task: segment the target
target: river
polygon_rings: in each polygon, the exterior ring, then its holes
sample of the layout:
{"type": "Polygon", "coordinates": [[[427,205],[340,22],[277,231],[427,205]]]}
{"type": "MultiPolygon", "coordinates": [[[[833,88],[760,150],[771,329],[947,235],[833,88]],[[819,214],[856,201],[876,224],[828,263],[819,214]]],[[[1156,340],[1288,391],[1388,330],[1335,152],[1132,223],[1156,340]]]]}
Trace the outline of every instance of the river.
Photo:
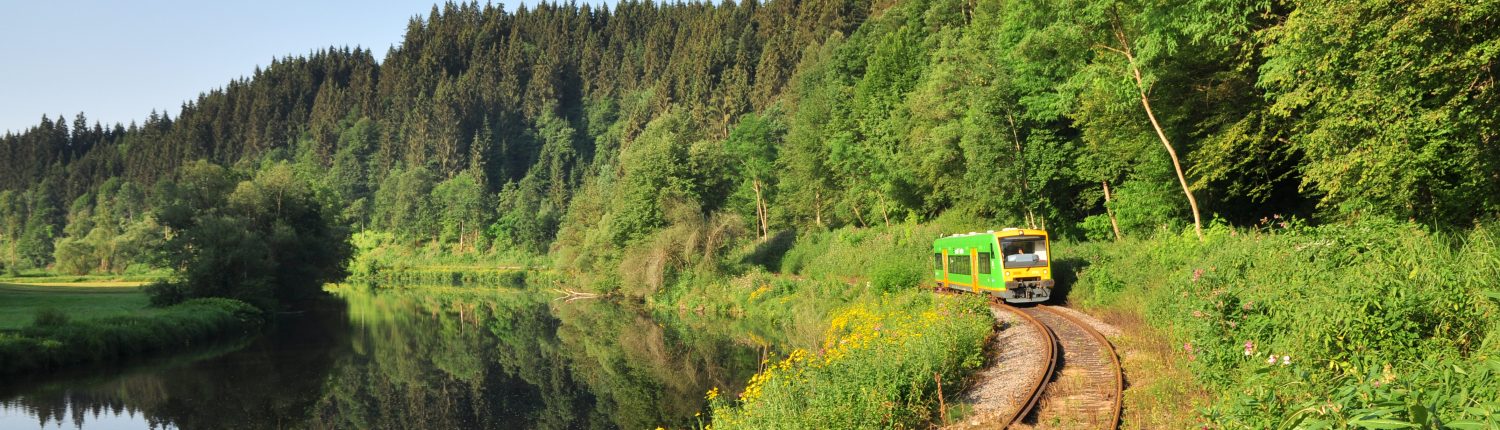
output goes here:
{"type": "Polygon", "coordinates": [[[650,312],[637,305],[598,300],[560,301],[545,293],[509,288],[465,287],[382,289],[355,286],[333,288],[335,299],[319,309],[279,316],[266,333],[234,343],[194,347],[188,352],[104,368],[82,369],[0,383],[0,429],[265,428],[543,428],[613,428],[698,427],[706,408],[704,394],[712,386],[736,393],[756,370],[768,335],[729,321],[673,312],[650,312]]]}

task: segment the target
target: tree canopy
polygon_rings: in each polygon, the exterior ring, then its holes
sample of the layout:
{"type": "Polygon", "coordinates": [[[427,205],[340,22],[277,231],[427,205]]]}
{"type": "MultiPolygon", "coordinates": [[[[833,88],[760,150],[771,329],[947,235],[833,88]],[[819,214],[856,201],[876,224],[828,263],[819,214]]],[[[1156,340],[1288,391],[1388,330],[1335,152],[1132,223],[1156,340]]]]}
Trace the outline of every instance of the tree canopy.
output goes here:
{"type": "MultiPolygon", "coordinates": [[[[1162,2],[1081,0],[957,1],[777,0],[718,4],[623,2],[613,7],[546,3],[518,8],[449,2],[408,23],[404,40],[378,60],[368,48],[329,48],[281,59],[184,104],[178,113],[153,112],[141,123],[113,126],[46,116],[32,129],[0,136],[0,261],[8,269],[54,265],[65,272],[122,271],[145,258],[129,250],[159,241],[247,241],[298,226],[298,217],[323,217],[341,228],[387,231],[404,243],[464,252],[552,253],[563,267],[610,274],[623,249],[657,240],[677,222],[723,214],[760,239],[782,230],[924,221],[954,210],[1010,225],[1046,227],[1066,237],[1099,239],[1179,230],[1196,221],[1250,224],[1277,214],[1322,222],[1371,217],[1409,219],[1438,228],[1466,227],[1500,213],[1500,154],[1494,145],[1499,14],[1493,2],[1285,2],[1257,0],[1162,2]],[[287,177],[307,186],[285,195],[287,177]],[[699,218],[672,215],[683,208],[699,211],[699,218]],[[228,230],[242,220],[262,229],[228,230]],[[272,203],[300,212],[264,211],[272,203]],[[204,162],[230,173],[208,175],[204,162]]],[[[274,240],[223,257],[261,265],[280,257],[274,240]]]]}

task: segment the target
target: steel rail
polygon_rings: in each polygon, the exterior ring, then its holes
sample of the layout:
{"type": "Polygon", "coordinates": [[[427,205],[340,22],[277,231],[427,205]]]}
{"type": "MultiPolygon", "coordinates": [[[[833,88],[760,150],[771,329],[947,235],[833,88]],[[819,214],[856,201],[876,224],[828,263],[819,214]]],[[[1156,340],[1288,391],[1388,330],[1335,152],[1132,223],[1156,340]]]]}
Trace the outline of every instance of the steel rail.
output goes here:
{"type": "Polygon", "coordinates": [[[1080,328],[1087,333],[1101,346],[1101,351],[1110,358],[1113,367],[1113,388],[1112,413],[1109,428],[1114,429],[1119,427],[1121,419],[1123,392],[1123,372],[1117,355],[1111,342],[1091,326],[1071,314],[1056,309],[1052,307],[1039,305],[1037,308],[1062,318],[1080,328]]]}
{"type": "Polygon", "coordinates": [[[1052,330],[1043,323],[1027,313],[1001,301],[995,301],[995,307],[1017,315],[1032,325],[1043,339],[1044,343],[1049,346],[1044,351],[1042,359],[1043,369],[1029,386],[1032,387],[1026,398],[1026,402],[1012,415],[1002,421],[1000,428],[1006,428],[1021,420],[1032,412],[1039,403],[1050,380],[1057,369],[1057,356],[1060,346],[1052,330]]]}

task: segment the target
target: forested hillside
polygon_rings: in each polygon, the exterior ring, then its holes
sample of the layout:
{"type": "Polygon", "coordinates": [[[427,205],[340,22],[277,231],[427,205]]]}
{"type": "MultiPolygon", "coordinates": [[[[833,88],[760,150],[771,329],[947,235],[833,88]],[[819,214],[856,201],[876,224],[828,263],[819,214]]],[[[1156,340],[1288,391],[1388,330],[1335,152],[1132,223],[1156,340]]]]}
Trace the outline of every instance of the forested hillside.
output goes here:
{"type": "Polygon", "coordinates": [[[997,225],[1037,225],[1071,238],[1105,239],[1220,222],[1246,226],[1275,215],[1327,221],[1376,217],[1410,220],[1440,229],[1468,227],[1500,210],[1500,145],[1495,144],[1500,7],[1496,2],[1138,1],[781,0],[762,3],[621,3],[613,8],[545,3],[530,9],[448,3],[409,23],[403,43],[379,59],[369,49],[331,48],[280,60],[184,104],[179,113],[152,113],[143,123],[108,126],[57,116],[0,140],[0,265],[11,271],[50,265],[64,272],[120,272],[153,264],[139,251],[164,239],[160,213],[205,178],[182,174],[200,159],[229,168],[215,170],[233,184],[288,165],[301,191],[339,212],[339,222],[400,246],[436,247],[450,253],[549,253],[560,267],[612,277],[621,263],[655,266],[686,264],[659,251],[686,247],[709,257],[740,237],[770,236],[779,231],[931,220],[951,210],[990,219],[997,225]]]}

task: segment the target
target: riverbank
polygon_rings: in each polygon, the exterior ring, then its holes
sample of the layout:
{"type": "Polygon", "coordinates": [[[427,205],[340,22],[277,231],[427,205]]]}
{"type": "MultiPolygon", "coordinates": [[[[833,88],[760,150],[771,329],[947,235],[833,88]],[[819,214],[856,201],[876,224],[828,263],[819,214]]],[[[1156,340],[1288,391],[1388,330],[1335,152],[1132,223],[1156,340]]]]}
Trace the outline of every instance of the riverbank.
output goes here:
{"type": "Polygon", "coordinates": [[[45,285],[0,283],[0,374],[53,370],[66,366],[112,362],[252,333],[264,323],[263,312],[243,302],[226,299],[200,299],[162,308],[148,307],[149,300],[139,286],[102,283],[52,283],[45,285]]]}
{"type": "Polygon", "coordinates": [[[984,363],[984,348],[996,325],[982,298],[975,296],[936,296],[926,289],[927,249],[942,230],[962,228],[932,224],[899,224],[895,226],[802,233],[794,236],[789,232],[742,247],[725,257],[727,269],[716,277],[698,272],[681,273],[670,286],[647,298],[653,306],[675,312],[726,316],[778,329],[785,343],[742,392],[716,391],[709,393],[714,428],[819,427],[848,428],[923,427],[961,418],[965,411],[947,408],[984,363]]]}
{"type": "MultiPolygon", "coordinates": [[[[1087,311],[1126,332],[1116,341],[1130,385],[1125,394],[1125,428],[1198,426],[1261,427],[1308,425],[1359,426],[1373,423],[1483,427],[1500,425],[1496,389],[1500,374],[1500,294],[1493,280],[1500,277],[1500,246],[1488,228],[1453,234],[1432,233],[1412,224],[1373,222],[1306,227],[1290,222],[1270,221],[1252,228],[1210,227],[1203,242],[1190,235],[1159,233],[1156,237],[1113,242],[1055,243],[1058,302],[1087,311]]],[[[925,296],[927,246],[943,232],[980,230],[984,228],[940,220],[933,223],[785,234],[739,246],[716,261],[645,274],[665,284],[638,297],[628,288],[593,290],[629,300],[639,299],[655,312],[706,316],[748,326],[771,335],[746,341],[768,350],[767,369],[751,379],[752,391],[712,391],[715,426],[838,422],[849,426],[939,423],[943,414],[933,374],[918,381],[905,363],[945,363],[929,370],[946,381],[942,397],[952,401],[971,372],[969,347],[990,335],[989,324],[961,317],[919,327],[913,333],[942,340],[920,348],[868,349],[872,363],[894,363],[889,369],[871,363],[858,378],[829,370],[831,352],[853,335],[838,323],[861,311],[886,334],[905,326],[888,315],[963,314],[964,303],[925,296]],[[883,422],[857,421],[874,412],[852,404],[882,405],[883,422]],[[838,397],[837,407],[818,407],[824,395],[838,397]],[[897,390],[890,385],[880,381],[906,381],[897,390]]]]}
{"type": "Polygon", "coordinates": [[[99,286],[140,286],[164,279],[170,275],[170,271],[163,269],[142,270],[125,274],[103,274],[71,275],[61,274],[54,271],[39,269],[30,269],[11,274],[0,274],[0,283],[6,284],[76,286],[82,287],[99,286]]]}

